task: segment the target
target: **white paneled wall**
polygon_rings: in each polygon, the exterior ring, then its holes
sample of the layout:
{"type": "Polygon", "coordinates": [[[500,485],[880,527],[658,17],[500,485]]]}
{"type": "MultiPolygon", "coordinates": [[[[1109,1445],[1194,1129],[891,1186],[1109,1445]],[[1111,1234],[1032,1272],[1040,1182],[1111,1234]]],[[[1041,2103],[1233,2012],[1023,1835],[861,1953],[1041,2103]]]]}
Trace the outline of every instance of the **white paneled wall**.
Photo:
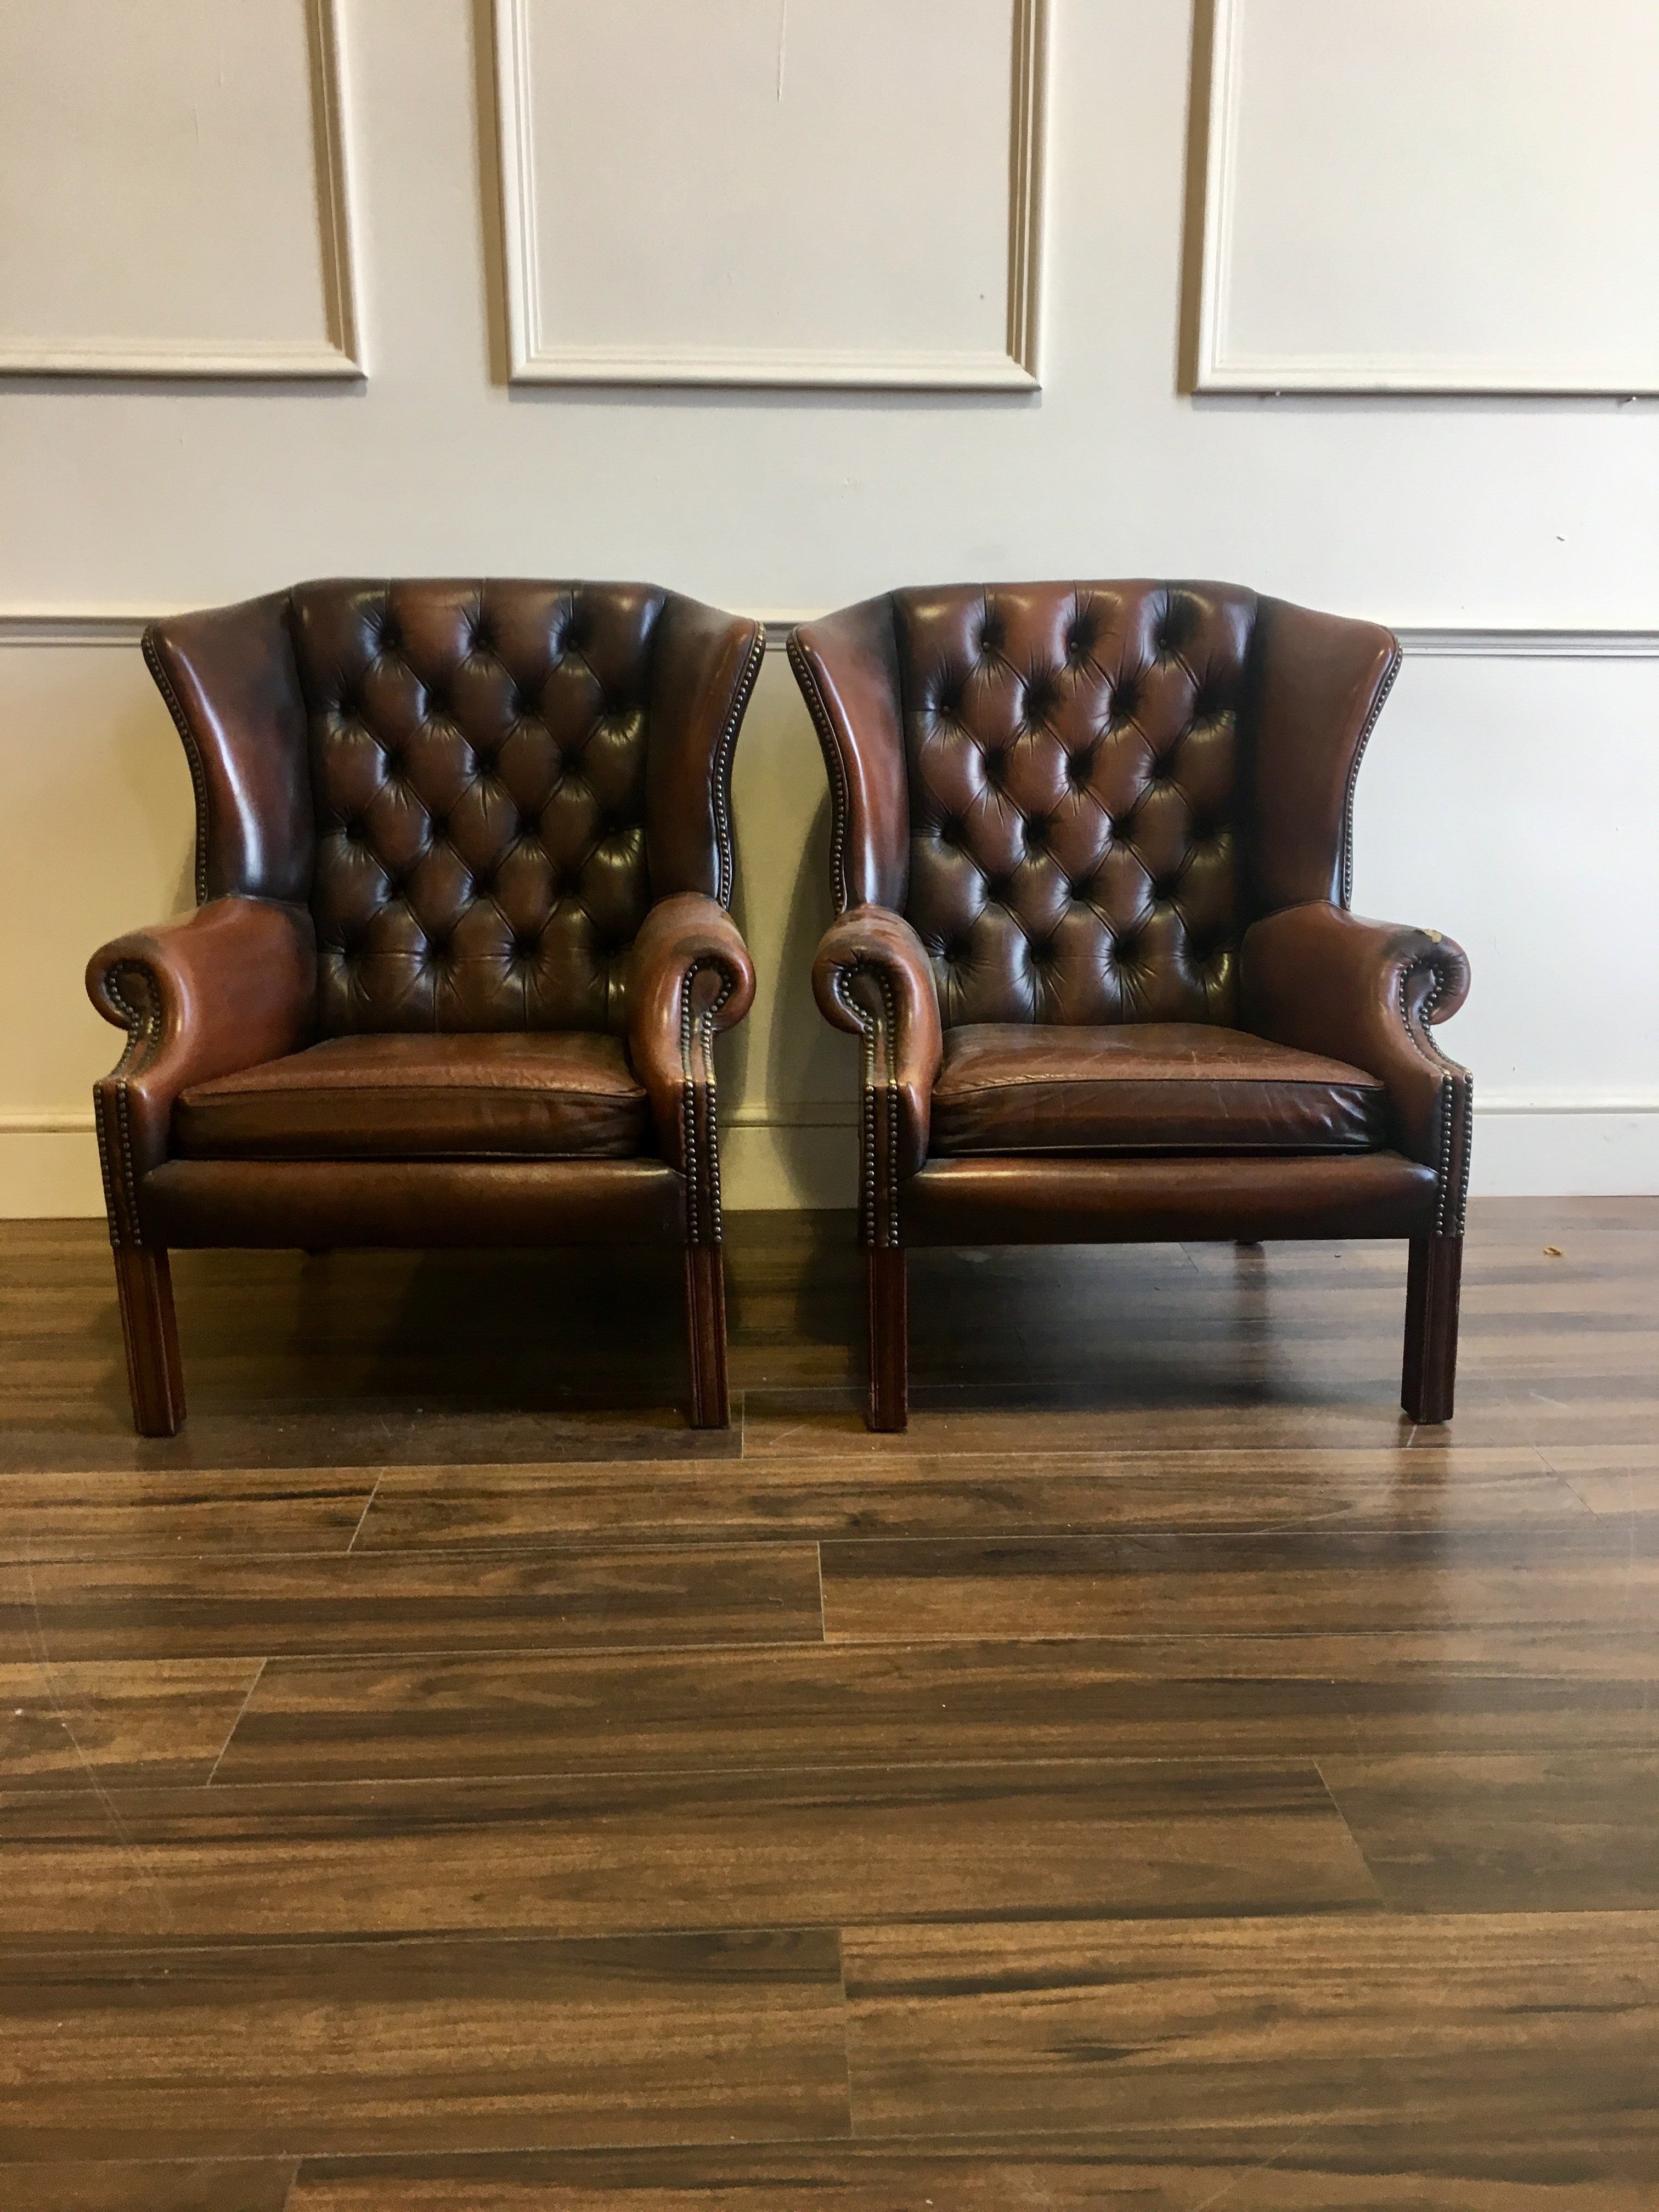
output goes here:
{"type": "MultiPolygon", "coordinates": [[[[1474,957],[1474,994],[1443,1037],[1477,1073],[1477,1190],[1659,1189],[1659,952],[1650,855],[1659,819],[1659,404],[1592,398],[1183,397],[1181,324],[1206,226],[1188,176],[1192,19],[1188,0],[1049,0],[1041,391],[702,388],[512,382],[490,8],[476,0],[261,0],[273,40],[265,122],[293,140],[263,218],[289,213],[258,248],[234,190],[191,204],[207,263],[182,256],[177,158],[197,161],[192,129],[155,135],[122,171],[125,205],[93,193],[85,222],[154,216],[159,280],[182,287],[167,313],[137,324],[99,234],[76,262],[75,329],[132,340],[168,331],[330,343],[331,176],[348,182],[365,380],[0,375],[0,914],[12,952],[0,976],[0,1212],[95,1211],[100,1201],[86,1090],[120,1042],[85,1004],[80,970],[101,938],[186,900],[191,793],[178,743],[119,613],[221,601],[312,574],[460,572],[652,576],[737,609],[820,609],[902,580],[1027,575],[1215,574],[1407,627],[1408,664],[1374,738],[1358,787],[1357,906],[1456,934],[1474,957]],[[337,29],[338,115],[277,64],[337,29]],[[219,301],[189,289],[217,252],[236,274],[219,301]],[[262,323],[239,288],[265,275],[271,313],[262,323]]],[[[995,352],[1022,299],[1017,61],[1025,8],[907,0],[891,40],[860,0],[859,50],[884,133],[904,113],[918,29],[998,41],[1005,75],[951,47],[957,137],[926,161],[848,167],[835,204],[780,240],[758,221],[736,341],[749,350],[995,352]],[[945,290],[903,286],[906,194],[928,270],[956,253],[945,290]],[[769,271],[799,252],[769,309],[769,271]]],[[[807,968],[827,908],[827,793],[815,741],[781,654],[769,654],[735,765],[739,906],[762,979],[756,1012],[722,1062],[731,1204],[846,1203],[852,1194],[851,1048],[812,1009],[807,968]]],[[[544,52],[529,106],[547,297],[543,342],[666,350],[705,346],[731,270],[732,168],[698,179],[695,128],[653,131],[647,98],[672,98],[675,36],[707,64],[691,7],[627,3],[658,23],[630,129],[633,201],[622,210],[557,137],[560,72],[544,52]],[[673,286],[641,277],[626,226],[672,190],[681,241],[673,286]],[[693,250],[701,209],[711,225],[702,278],[693,250]]],[[[813,123],[860,89],[812,63],[840,0],[708,0],[730,69],[747,71],[732,128],[813,123]]],[[[226,39],[225,98],[246,96],[246,0],[151,0],[159,38],[226,39]]],[[[1622,107],[1592,112],[1567,83],[1548,119],[1552,161],[1579,139],[1592,177],[1622,107]]],[[[48,116],[55,147],[122,96],[83,38],[88,99],[48,116]]],[[[225,148],[217,63],[190,78],[208,149],[225,148]]],[[[0,76],[0,121],[41,136],[15,71],[0,76]]],[[[1389,179],[1401,224],[1430,216],[1407,167],[1389,179]]],[[[70,325],[26,328],[13,288],[7,345],[61,340],[70,325]]],[[[1464,33],[1492,0],[1436,0],[1435,20],[1464,33]]],[[[577,36],[586,9],[523,0],[523,9],[577,36]]],[[[58,0],[18,0],[3,33],[52,14],[58,0]]],[[[131,24],[128,0],[73,0],[76,11],[131,24]]],[[[1504,0],[1505,20],[1554,17],[1544,0],[1504,0]]]]}

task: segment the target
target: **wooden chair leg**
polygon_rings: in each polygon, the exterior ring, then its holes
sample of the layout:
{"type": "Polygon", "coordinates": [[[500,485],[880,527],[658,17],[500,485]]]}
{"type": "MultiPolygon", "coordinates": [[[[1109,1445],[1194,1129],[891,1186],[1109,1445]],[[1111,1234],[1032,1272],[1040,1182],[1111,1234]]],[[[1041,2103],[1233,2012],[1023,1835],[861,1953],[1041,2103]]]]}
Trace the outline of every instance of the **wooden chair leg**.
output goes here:
{"type": "Polygon", "coordinates": [[[867,1425],[875,1431],[903,1431],[908,1426],[908,1291],[907,1254],[902,1247],[872,1247],[866,1250],[869,1389],[867,1425]]]}
{"type": "Polygon", "coordinates": [[[1401,1394],[1402,1408],[1415,1423],[1441,1425],[1452,1419],[1457,1350],[1462,1237],[1433,1236],[1410,1240],[1401,1394]]]}
{"type": "Polygon", "coordinates": [[[730,1420],[723,1255],[720,1245],[689,1245],[686,1253],[686,1305],[691,1381],[690,1424],[696,1428],[726,1428],[730,1420]]]}
{"type": "Polygon", "coordinates": [[[134,1247],[117,1247],[113,1255],[134,1425],[141,1437],[166,1437],[176,1434],[185,1420],[185,1406],[167,1251],[134,1247]]]}

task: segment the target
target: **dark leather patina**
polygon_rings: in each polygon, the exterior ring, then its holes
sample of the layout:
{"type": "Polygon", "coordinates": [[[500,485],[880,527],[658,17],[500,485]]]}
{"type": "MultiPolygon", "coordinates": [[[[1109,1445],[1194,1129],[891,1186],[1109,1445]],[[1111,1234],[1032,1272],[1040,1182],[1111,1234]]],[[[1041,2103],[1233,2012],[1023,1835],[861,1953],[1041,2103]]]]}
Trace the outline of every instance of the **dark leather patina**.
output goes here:
{"type": "MultiPolygon", "coordinates": [[[[1364,749],[1399,666],[1389,632],[1220,584],[1140,580],[902,589],[797,628],[789,653],[823,750],[833,804],[832,884],[837,915],[815,963],[814,988],[826,1018],[864,1041],[860,1214],[870,1252],[872,1346],[880,1336],[878,1306],[902,1319],[903,1243],[1396,1235],[1413,1244],[1406,1401],[1418,1419],[1448,1417],[1455,1341],[1455,1261],[1469,1173],[1470,1080],[1431,1037],[1468,989],[1465,956],[1436,934],[1363,922],[1350,915],[1352,793],[1364,749]]],[[[903,1420],[902,1354],[872,1356],[872,1420],[903,1420]]]]}
{"type": "Polygon", "coordinates": [[[698,1419],[726,1419],[712,1037],[747,1012],[753,972],[731,915],[731,756],[764,649],[762,627],[651,586],[497,580],[337,580],[152,624],[143,650],[185,742],[197,798],[197,913],[105,946],[88,969],[94,1003],[129,1034],[126,1053],[94,1094],[137,1419],[165,1431],[183,1418],[164,1257],[167,1243],[459,1243],[681,1236],[703,1256],[690,1271],[698,1419]]]}

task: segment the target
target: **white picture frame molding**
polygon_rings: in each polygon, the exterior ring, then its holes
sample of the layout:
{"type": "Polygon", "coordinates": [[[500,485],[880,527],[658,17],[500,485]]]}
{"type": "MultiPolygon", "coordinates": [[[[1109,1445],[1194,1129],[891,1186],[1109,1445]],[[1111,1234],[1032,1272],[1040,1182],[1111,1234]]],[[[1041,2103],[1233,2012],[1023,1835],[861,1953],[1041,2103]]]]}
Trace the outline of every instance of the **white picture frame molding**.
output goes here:
{"type": "Polygon", "coordinates": [[[1208,79],[1201,118],[1205,141],[1197,326],[1186,387],[1194,394],[1367,394],[1638,398],[1659,395],[1659,369],[1636,386],[1589,369],[1572,380],[1522,369],[1506,376],[1481,363],[1440,355],[1375,360],[1355,355],[1243,356],[1225,352],[1235,212],[1236,155],[1244,20],[1249,0],[1194,0],[1194,38],[1200,38],[1208,15],[1208,79]]]}
{"type": "Polygon", "coordinates": [[[571,346],[549,342],[544,335],[536,227],[535,137],[528,51],[532,0],[492,0],[509,376],[510,383],[809,388],[919,389],[1028,392],[1039,389],[1048,0],[1012,0],[1013,46],[1010,118],[1006,334],[1006,350],[672,346],[571,346]]]}
{"type": "Polygon", "coordinates": [[[207,337],[131,339],[117,336],[50,341],[0,340],[0,374],[83,376],[106,378],[254,380],[360,380],[366,376],[356,305],[352,208],[344,120],[344,73],[339,23],[340,0],[305,0],[321,262],[327,335],[324,341],[271,339],[221,341],[207,337]]]}

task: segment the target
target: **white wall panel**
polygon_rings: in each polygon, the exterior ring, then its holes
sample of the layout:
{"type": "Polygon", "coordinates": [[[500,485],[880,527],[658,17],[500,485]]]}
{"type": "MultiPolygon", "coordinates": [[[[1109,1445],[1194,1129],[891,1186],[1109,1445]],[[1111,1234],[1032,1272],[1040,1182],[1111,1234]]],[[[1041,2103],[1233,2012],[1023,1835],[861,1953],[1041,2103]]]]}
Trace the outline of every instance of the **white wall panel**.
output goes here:
{"type": "Polygon", "coordinates": [[[958,386],[1024,389],[1035,383],[1042,0],[697,0],[694,19],[678,0],[495,0],[507,293],[514,374],[528,380],[958,386]]]}
{"type": "MultiPolygon", "coordinates": [[[[1645,834],[1659,814],[1659,405],[1579,399],[1182,398],[1176,389],[1191,15],[1186,0],[1052,0],[1044,387],[1012,403],[968,392],[508,387],[497,368],[486,255],[499,250],[492,16],[480,0],[339,0],[377,373],[367,385],[143,385],[39,377],[0,389],[0,927],[27,952],[0,982],[0,1210],[97,1206],[88,1089],[121,1042],[86,1005],[80,969],[101,937],[168,910],[185,896],[191,801],[179,745],[124,624],[79,614],[215,604],[314,574],[471,573],[654,577],[733,609],[825,608],[903,581],[1021,575],[1219,574],[1325,607],[1409,623],[1414,652],[1375,737],[1358,788],[1358,903],[1459,935],[1475,961],[1470,1005],[1442,1034],[1477,1075],[1476,1189],[1659,1188],[1654,925],[1645,834]]],[[[815,739],[780,656],[770,655],[735,760],[738,898],[761,978],[757,1013],[721,1055],[732,1203],[848,1199],[853,1048],[817,1018],[806,969],[827,902],[827,791],[815,739]]],[[[785,84],[801,9],[788,0],[785,84]]],[[[762,10],[775,71],[778,12],[762,10]]]]}
{"type": "Polygon", "coordinates": [[[0,370],[164,375],[354,375],[356,351],[334,0],[176,0],[137,6],[129,0],[6,0],[0,21],[0,370]]]}
{"type": "Polygon", "coordinates": [[[1659,392],[1659,15],[1651,0],[1214,0],[1204,237],[1204,304],[1197,373],[1198,389],[1659,392]]]}

